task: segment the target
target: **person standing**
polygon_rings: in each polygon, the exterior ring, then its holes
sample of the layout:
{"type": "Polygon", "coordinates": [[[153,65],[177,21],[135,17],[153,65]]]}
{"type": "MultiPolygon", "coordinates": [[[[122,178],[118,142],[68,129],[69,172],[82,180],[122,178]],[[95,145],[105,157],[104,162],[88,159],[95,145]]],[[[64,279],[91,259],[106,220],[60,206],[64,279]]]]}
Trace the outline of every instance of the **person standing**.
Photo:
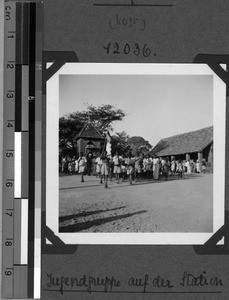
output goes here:
{"type": "Polygon", "coordinates": [[[121,170],[122,178],[122,182],[125,182],[127,177],[127,168],[125,160],[126,160],[125,156],[123,156],[123,158],[121,162],[121,170]]]}
{"type": "Polygon", "coordinates": [[[187,172],[189,175],[191,173],[191,169],[190,162],[188,159],[185,164],[187,172]]]}
{"type": "Polygon", "coordinates": [[[155,157],[153,161],[154,163],[154,169],[153,174],[154,180],[159,180],[160,165],[159,158],[155,157]]]}
{"type": "Polygon", "coordinates": [[[162,173],[166,181],[168,180],[169,170],[169,166],[167,158],[166,157],[164,164],[162,166],[162,173]]]}
{"type": "Polygon", "coordinates": [[[63,157],[61,163],[61,170],[64,174],[65,170],[66,158],[67,157],[63,157]]]}
{"type": "Polygon", "coordinates": [[[75,173],[76,174],[77,174],[79,170],[79,166],[78,159],[75,158],[75,171],[74,169],[75,173]]]}
{"type": "Polygon", "coordinates": [[[87,156],[87,172],[88,176],[91,176],[92,169],[93,163],[93,156],[92,152],[89,152],[87,156]]]}
{"type": "Polygon", "coordinates": [[[96,160],[95,156],[93,154],[92,165],[92,175],[95,176],[96,174],[96,164],[95,160],[96,160]]]}
{"type": "Polygon", "coordinates": [[[196,162],[196,169],[197,173],[200,173],[201,171],[200,167],[200,163],[198,159],[196,162]]]}
{"type": "Polygon", "coordinates": [[[107,154],[106,150],[103,155],[101,157],[102,162],[101,171],[101,179],[100,183],[103,183],[102,180],[104,177],[105,188],[108,188],[108,182],[109,166],[109,159],[107,155],[107,154]]]}
{"type": "Polygon", "coordinates": [[[117,151],[115,155],[113,158],[114,167],[114,171],[113,171],[115,175],[117,183],[119,183],[119,179],[121,171],[121,168],[120,159],[117,151]]]}
{"type": "Polygon", "coordinates": [[[129,176],[129,184],[132,185],[132,177],[134,172],[134,168],[135,162],[133,158],[132,157],[131,153],[130,152],[128,156],[125,160],[125,162],[127,169],[127,176],[129,176]]]}
{"type": "Polygon", "coordinates": [[[143,161],[139,155],[138,153],[137,156],[135,158],[135,163],[134,167],[135,171],[135,182],[140,181],[140,179],[142,168],[142,163],[143,161]]]}
{"type": "Polygon", "coordinates": [[[183,177],[184,167],[183,168],[183,163],[180,159],[178,162],[177,169],[177,173],[181,176],[179,177],[183,177]]]}
{"type": "Polygon", "coordinates": [[[148,154],[144,160],[146,172],[146,179],[149,180],[150,180],[152,176],[151,177],[152,167],[152,163],[151,159],[149,155],[148,154]]]}
{"type": "Polygon", "coordinates": [[[83,152],[80,152],[80,155],[78,159],[79,170],[79,174],[81,174],[81,182],[84,182],[84,176],[87,160],[85,156],[84,158],[83,152]]]}
{"type": "Polygon", "coordinates": [[[205,175],[206,171],[206,161],[204,160],[202,160],[202,171],[205,175]]]}
{"type": "Polygon", "coordinates": [[[172,157],[171,164],[171,176],[173,177],[175,175],[176,171],[176,162],[174,157],[172,157]]]}
{"type": "Polygon", "coordinates": [[[101,175],[101,169],[102,163],[101,156],[98,156],[95,161],[96,167],[96,178],[98,176],[100,179],[101,175]]]}

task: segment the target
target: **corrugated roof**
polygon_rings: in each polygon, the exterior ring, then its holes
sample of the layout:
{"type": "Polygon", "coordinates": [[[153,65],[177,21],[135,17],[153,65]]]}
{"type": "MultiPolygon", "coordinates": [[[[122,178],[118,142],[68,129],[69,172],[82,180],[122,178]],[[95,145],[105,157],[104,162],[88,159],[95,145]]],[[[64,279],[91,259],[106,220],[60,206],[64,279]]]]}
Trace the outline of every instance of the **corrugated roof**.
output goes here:
{"type": "Polygon", "coordinates": [[[213,126],[208,127],[197,130],[173,136],[160,140],[158,144],[150,151],[158,156],[165,156],[176,155],[201,151],[208,145],[213,141],[213,126]]]}
{"type": "Polygon", "coordinates": [[[100,139],[104,139],[104,138],[97,128],[90,123],[89,123],[85,125],[76,137],[76,139],[83,138],[89,138],[100,139]]]}

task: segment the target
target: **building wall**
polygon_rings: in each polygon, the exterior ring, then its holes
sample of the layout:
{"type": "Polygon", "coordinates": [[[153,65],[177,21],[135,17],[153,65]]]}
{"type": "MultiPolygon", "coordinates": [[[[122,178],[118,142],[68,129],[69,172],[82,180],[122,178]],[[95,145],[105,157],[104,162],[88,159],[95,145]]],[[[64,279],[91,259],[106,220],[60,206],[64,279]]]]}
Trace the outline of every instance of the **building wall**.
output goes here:
{"type": "Polygon", "coordinates": [[[82,139],[82,138],[77,141],[78,155],[81,152],[83,152],[84,155],[87,155],[88,152],[91,151],[96,155],[101,151],[103,150],[103,148],[104,142],[100,140],[86,139],[82,139]],[[92,142],[96,149],[94,150],[87,149],[88,143],[88,142],[92,142]]]}
{"type": "Polygon", "coordinates": [[[212,143],[206,147],[203,151],[203,158],[205,158],[207,162],[211,163],[212,167],[213,167],[213,143],[212,143]]]}

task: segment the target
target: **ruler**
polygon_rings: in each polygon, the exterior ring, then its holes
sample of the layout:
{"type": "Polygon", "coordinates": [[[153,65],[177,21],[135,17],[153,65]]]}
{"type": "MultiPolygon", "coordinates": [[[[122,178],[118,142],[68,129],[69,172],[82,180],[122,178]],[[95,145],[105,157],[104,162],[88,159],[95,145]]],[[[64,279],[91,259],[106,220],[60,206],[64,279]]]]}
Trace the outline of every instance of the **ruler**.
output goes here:
{"type": "Polygon", "coordinates": [[[4,99],[3,104],[4,114],[3,147],[3,185],[2,250],[2,297],[7,298],[40,298],[40,261],[41,253],[40,248],[41,238],[40,234],[41,230],[41,145],[42,139],[41,135],[42,101],[41,81],[42,41],[42,2],[9,1],[5,3],[5,32],[4,81],[4,99]]]}

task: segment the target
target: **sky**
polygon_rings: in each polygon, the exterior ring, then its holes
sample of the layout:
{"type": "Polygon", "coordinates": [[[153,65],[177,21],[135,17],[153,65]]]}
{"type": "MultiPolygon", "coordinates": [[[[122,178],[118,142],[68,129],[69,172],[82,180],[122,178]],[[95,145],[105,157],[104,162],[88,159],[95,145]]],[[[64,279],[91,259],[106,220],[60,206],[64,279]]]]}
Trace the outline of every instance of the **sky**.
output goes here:
{"type": "Polygon", "coordinates": [[[118,121],[113,123],[114,132],[110,134],[117,132],[126,131],[129,136],[141,136],[147,140],[154,146],[163,138],[213,125],[213,80],[212,76],[200,75],[61,75],[59,87],[60,97],[59,115],[61,117],[69,113],[86,110],[88,105],[99,106],[103,104],[110,104],[123,110],[126,114],[122,121],[118,121]]]}

